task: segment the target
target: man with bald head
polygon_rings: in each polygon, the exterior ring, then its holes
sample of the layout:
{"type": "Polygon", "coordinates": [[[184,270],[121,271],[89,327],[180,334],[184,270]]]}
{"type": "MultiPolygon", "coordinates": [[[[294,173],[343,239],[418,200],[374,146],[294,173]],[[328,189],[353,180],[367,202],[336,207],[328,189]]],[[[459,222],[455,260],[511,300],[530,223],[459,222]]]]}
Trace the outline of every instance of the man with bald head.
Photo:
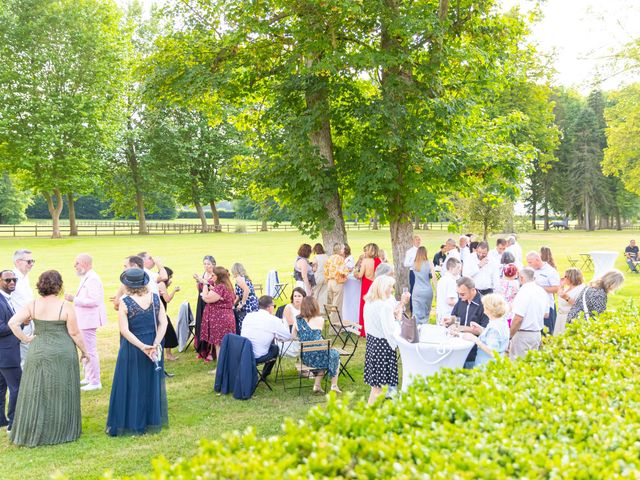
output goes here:
{"type": "Polygon", "coordinates": [[[86,254],[81,254],[76,257],[74,267],[80,279],[80,284],[75,295],[69,294],[65,295],[66,300],[74,303],[78,326],[83,337],[89,359],[84,365],[85,378],[81,382],[84,386],[80,389],[86,391],[101,389],[100,368],[96,340],[97,328],[106,324],[107,316],[104,300],[104,290],[100,278],[92,267],[92,258],[86,254]]]}

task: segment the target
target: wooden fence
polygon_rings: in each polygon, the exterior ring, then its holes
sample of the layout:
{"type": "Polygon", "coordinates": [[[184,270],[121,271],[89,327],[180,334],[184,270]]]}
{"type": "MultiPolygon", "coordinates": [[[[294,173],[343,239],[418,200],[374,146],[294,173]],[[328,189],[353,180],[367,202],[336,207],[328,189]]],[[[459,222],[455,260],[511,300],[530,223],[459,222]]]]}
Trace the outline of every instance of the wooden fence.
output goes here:
{"type": "MultiPolygon", "coordinates": [[[[106,221],[79,221],[77,224],[79,236],[98,236],[137,235],[139,231],[138,222],[116,221],[112,222],[106,221]]],[[[0,225],[0,237],[52,237],[52,224],[22,224],[20,225],[0,225]]],[[[202,233],[202,228],[199,223],[147,222],[147,234],[185,234],[202,233]]],[[[234,232],[245,233],[264,231],[262,224],[221,224],[216,231],[213,225],[208,225],[208,232],[220,231],[230,233],[234,232]]],[[[366,222],[348,222],[345,226],[348,231],[375,230],[374,225],[366,222]]],[[[421,225],[423,229],[447,232],[449,223],[445,222],[434,222],[421,225]]],[[[290,224],[267,224],[267,231],[297,231],[296,227],[290,224]]],[[[61,236],[69,236],[70,232],[69,224],[65,223],[60,226],[61,236]]],[[[640,224],[631,224],[623,226],[623,230],[640,230],[640,224]]],[[[379,224],[377,230],[388,230],[390,225],[384,224],[379,224]]],[[[543,224],[541,223],[536,225],[539,231],[543,231],[543,224]]],[[[575,229],[575,225],[570,225],[571,230],[575,229]]]]}

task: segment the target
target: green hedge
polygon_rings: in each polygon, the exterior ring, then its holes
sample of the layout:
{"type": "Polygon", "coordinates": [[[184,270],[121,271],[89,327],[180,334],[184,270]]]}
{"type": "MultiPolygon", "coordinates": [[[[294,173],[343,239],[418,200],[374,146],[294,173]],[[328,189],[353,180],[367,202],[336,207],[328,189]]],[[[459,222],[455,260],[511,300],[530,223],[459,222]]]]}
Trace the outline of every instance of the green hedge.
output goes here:
{"type": "Polygon", "coordinates": [[[443,479],[556,478],[637,478],[640,470],[640,393],[635,382],[639,379],[640,343],[638,312],[628,306],[624,312],[603,314],[599,319],[572,324],[564,336],[550,339],[542,350],[515,362],[497,361],[484,370],[464,371],[447,370],[413,387],[396,401],[386,401],[369,409],[361,402],[331,399],[328,403],[312,409],[304,421],[286,423],[280,436],[260,439],[251,431],[227,434],[221,441],[203,441],[196,456],[171,465],[161,457],[154,462],[153,473],[143,478],[166,479],[225,478],[244,479],[355,478],[439,478],[443,479]]]}

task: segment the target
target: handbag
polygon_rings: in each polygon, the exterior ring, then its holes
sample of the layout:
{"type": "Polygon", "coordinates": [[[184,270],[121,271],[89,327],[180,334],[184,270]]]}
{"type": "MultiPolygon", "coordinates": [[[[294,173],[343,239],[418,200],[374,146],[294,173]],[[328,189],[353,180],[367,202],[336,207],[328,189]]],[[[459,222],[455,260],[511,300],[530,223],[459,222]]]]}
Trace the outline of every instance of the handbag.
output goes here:
{"type": "MultiPolygon", "coordinates": [[[[163,347],[160,342],[156,347],[155,357],[153,361],[155,366],[155,371],[159,371],[163,370],[163,366],[161,364],[163,353],[163,347]]],[[[155,308],[155,294],[152,293],[152,297],[151,304],[153,314],[155,331],[157,336],[157,322],[155,308]]]]}
{"type": "Polygon", "coordinates": [[[419,343],[419,333],[417,327],[416,316],[410,317],[405,313],[403,312],[401,323],[401,327],[400,336],[408,342],[411,343],[419,343]]]}

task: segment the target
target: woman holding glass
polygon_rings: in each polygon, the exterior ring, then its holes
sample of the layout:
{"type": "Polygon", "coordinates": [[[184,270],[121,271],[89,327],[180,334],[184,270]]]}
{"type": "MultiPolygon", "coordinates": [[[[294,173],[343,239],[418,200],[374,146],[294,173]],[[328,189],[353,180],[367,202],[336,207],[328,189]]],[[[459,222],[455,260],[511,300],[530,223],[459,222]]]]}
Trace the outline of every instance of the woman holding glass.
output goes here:
{"type": "Polygon", "coordinates": [[[126,293],[121,299],[118,311],[120,334],[120,344],[111,392],[106,430],[109,435],[116,436],[131,434],[137,435],[157,431],[168,424],[167,402],[165,385],[164,364],[159,346],[166,332],[167,322],[165,311],[157,295],[148,291],[149,276],[142,269],[125,269],[120,278],[126,293]]]}

